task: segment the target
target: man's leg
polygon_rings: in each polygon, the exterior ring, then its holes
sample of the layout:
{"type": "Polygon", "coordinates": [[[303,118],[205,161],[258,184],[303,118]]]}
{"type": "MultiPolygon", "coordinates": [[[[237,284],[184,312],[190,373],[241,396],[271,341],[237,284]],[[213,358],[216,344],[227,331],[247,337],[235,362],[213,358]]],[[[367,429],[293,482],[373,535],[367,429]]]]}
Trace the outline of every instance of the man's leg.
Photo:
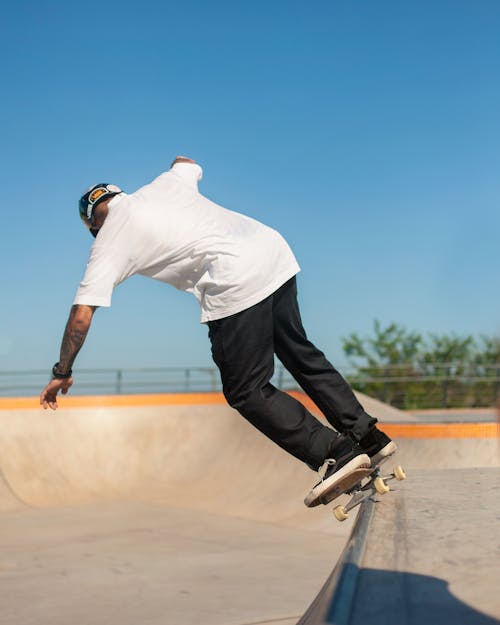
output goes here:
{"type": "Polygon", "coordinates": [[[366,413],[346,381],[318,349],[308,340],[302,324],[297,298],[296,279],[292,278],[274,294],[273,303],[274,337],[276,354],[286,368],[290,372],[310,398],[315,402],[330,423],[341,433],[351,433],[358,442],[366,435],[377,420],[366,413]]]}
{"type": "Polygon", "coordinates": [[[237,410],[252,424],[281,447],[313,468],[319,468],[330,453],[333,443],[339,439],[339,435],[316,419],[301,403],[275,388],[270,382],[274,369],[273,295],[262,302],[240,313],[209,323],[209,335],[212,345],[212,356],[221,373],[224,394],[229,404],[237,410]]]}

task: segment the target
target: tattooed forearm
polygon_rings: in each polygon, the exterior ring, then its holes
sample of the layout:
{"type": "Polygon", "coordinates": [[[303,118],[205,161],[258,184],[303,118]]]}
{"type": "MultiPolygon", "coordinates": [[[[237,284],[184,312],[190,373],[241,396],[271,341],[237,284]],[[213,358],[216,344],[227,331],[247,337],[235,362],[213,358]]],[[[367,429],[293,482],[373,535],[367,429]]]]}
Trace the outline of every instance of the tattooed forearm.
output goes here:
{"type": "Polygon", "coordinates": [[[66,372],[70,370],[77,355],[85,340],[90,327],[95,307],[79,305],[72,306],[65,330],[61,346],[58,370],[62,372],[66,372]]]}

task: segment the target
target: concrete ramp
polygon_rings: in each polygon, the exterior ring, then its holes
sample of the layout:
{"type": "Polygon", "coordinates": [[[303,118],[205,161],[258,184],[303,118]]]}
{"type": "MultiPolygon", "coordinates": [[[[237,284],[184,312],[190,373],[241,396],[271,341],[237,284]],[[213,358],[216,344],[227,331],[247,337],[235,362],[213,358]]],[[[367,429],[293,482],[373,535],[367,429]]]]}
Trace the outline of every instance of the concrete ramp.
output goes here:
{"type": "Polygon", "coordinates": [[[413,623],[471,625],[500,625],[500,600],[498,592],[500,577],[500,542],[499,538],[500,498],[500,470],[492,468],[434,470],[412,472],[412,483],[393,496],[376,505],[365,552],[358,578],[358,585],[349,620],[349,625],[409,625],[413,623]]]}
{"type": "MultiPolygon", "coordinates": [[[[244,625],[274,623],[289,625],[298,621],[330,572],[349,535],[352,523],[338,524],[328,508],[306,509],[301,501],[317,476],[253,429],[216,394],[195,395],[64,398],[58,412],[39,410],[35,400],[0,400],[0,592],[2,596],[2,625],[108,625],[112,623],[123,625],[244,625]]],[[[379,418],[390,435],[397,438],[401,451],[399,460],[413,470],[442,467],[498,466],[497,440],[486,433],[474,437],[463,423],[460,430],[439,430],[439,425],[424,426],[408,415],[362,396],[366,409],[379,418]]],[[[379,508],[392,506],[402,497],[389,495],[379,508]]],[[[415,485],[413,475],[404,488],[411,492],[415,485]]],[[[296,394],[313,410],[310,400],[296,394]]]]}
{"type": "Polygon", "coordinates": [[[133,407],[63,408],[54,413],[37,410],[20,410],[1,414],[0,459],[5,486],[0,497],[11,508],[13,495],[24,503],[37,508],[78,505],[122,500],[153,503],[296,527],[330,528],[323,517],[304,507],[300,502],[316,477],[305,466],[275,446],[226,405],[220,403],[211,405],[174,405],[133,407]]]}
{"type": "MultiPolygon", "coordinates": [[[[118,500],[138,500],[173,505],[258,520],[317,527],[319,515],[298,505],[316,477],[301,464],[259,433],[226,404],[220,393],[198,395],[142,396],[128,398],[64,398],[58,412],[42,411],[32,400],[33,408],[29,408],[29,400],[14,410],[0,410],[0,468],[5,484],[3,499],[10,500],[13,493],[23,502],[35,507],[46,507],[118,500]]],[[[359,396],[368,410],[383,421],[409,422],[409,415],[365,396],[359,396]]],[[[297,395],[317,415],[317,409],[304,395],[297,395]]]]}
{"type": "Polygon", "coordinates": [[[412,625],[416,623],[467,625],[500,625],[500,598],[498,592],[500,552],[499,530],[500,508],[500,427],[489,413],[487,422],[454,420],[454,415],[449,412],[441,416],[446,422],[392,424],[386,428],[397,439],[399,450],[394,460],[405,465],[409,478],[407,482],[390,484],[397,492],[374,496],[362,505],[351,536],[335,568],[298,625],[381,625],[412,625]]]}

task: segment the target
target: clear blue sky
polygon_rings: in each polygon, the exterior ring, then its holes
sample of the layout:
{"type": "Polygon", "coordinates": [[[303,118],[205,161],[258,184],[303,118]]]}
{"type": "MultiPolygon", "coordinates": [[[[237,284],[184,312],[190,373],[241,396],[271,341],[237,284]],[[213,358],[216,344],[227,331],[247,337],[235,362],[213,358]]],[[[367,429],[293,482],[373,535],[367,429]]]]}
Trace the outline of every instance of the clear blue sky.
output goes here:
{"type": "MultiPolygon", "coordinates": [[[[0,336],[0,369],[48,368],[57,360],[62,332],[92,241],[77,217],[77,198],[88,185],[105,179],[131,192],[164,170],[177,154],[188,154],[205,168],[201,191],[220,204],[255,217],[280,230],[289,241],[301,265],[299,292],[305,325],[312,339],[339,365],[345,363],[340,338],[351,332],[369,333],[375,318],[424,332],[495,333],[499,332],[500,144],[500,3],[496,0],[448,0],[267,1],[46,2],[8,3],[2,10],[0,48],[3,90],[0,105],[2,124],[2,296],[0,336]]],[[[133,278],[116,289],[112,308],[97,311],[90,335],[77,363],[78,367],[211,365],[207,334],[195,298],[145,278],[133,278]]]]}

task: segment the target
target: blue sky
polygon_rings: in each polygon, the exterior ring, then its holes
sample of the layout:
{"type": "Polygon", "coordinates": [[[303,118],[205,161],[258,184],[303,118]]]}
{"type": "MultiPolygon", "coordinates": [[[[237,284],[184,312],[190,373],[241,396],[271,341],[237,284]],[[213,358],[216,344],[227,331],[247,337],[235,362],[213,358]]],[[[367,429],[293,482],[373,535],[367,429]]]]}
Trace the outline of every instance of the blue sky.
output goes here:
{"type": "MultiPolygon", "coordinates": [[[[495,334],[499,331],[498,242],[500,235],[500,5],[497,0],[403,2],[399,0],[232,2],[48,2],[9,3],[3,10],[0,43],[3,94],[0,103],[2,126],[1,178],[3,195],[0,369],[48,368],[57,360],[63,328],[92,243],[77,216],[77,198],[89,184],[105,179],[131,192],[163,171],[177,154],[188,154],[205,168],[200,190],[218,203],[261,220],[283,232],[300,261],[299,292],[305,326],[311,338],[338,364],[345,364],[340,338],[351,332],[369,334],[375,317],[385,324],[394,321],[422,333],[495,334]]],[[[206,328],[199,324],[199,308],[193,297],[145,278],[133,278],[117,288],[111,309],[99,310],[76,367],[211,365],[206,328]]]]}

